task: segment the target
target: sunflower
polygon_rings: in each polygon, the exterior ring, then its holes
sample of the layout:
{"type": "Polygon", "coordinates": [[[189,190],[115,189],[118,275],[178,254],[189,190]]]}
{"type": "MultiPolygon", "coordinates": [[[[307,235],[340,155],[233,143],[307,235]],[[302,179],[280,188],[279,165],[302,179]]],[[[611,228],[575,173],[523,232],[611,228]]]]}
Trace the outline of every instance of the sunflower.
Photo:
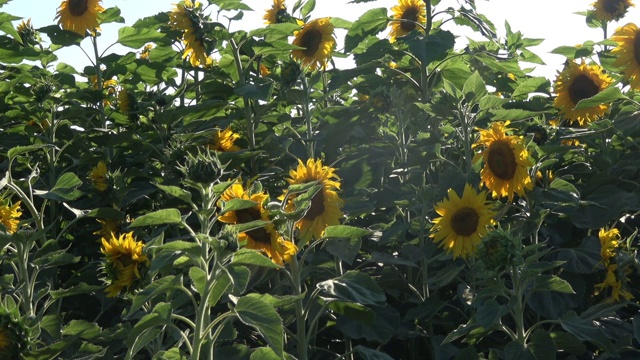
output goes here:
{"type": "Polygon", "coordinates": [[[629,23],[617,29],[611,39],[616,42],[617,42],[618,46],[612,50],[612,54],[617,55],[617,58],[613,64],[613,65],[624,69],[624,78],[631,83],[630,84],[633,89],[640,89],[640,30],[634,23],[629,23]]]}
{"type": "Polygon", "coordinates": [[[595,18],[601,21],[606,22],[613,21],[617,21],[624,17],[630,7],[635,6],[631,0],[598,0],[591,4],[593,13],[595,18]]]}
{"type": "Polygon", "coordinates": [[[106,289],[107,297],[115,297],[124,289],[128,289],[142,279],[142,271],[148,267],[150,263],[149,259],[143,252],[143,243],[135,240],[132,232],[117,236],[113,233],[107,237],[103,237],[101,251],[105,256],[105,268],[106,272],[109,276],[110,284],[106,289]]]}
{"type": "Polygon", "coordinates": [[[57,14],[54,20],[58,18],[58,24],[60,24],[64,30],[72,31],[77,33],[82,36],[85,36],[87,29],[91,34],[95,34],[95,30],[99,30],[98,14],[106,10],[101,5],[101,0],[63,0],[57,11],[57,14]]]}
{"type": "Polygon", "coordinates": [[[201,6],[199,2],[194,3],[190,0],[186,0],[177,4],[173,11],[169,15],[170,18],[169,23],[173,29],[183,32],[183,36],[182,41],[185,46],[183,54],[183,59],[189,58],[191,65],[195,67],[201,65],[205,65],[209,62],[204,45],[204,32],[201,26],[200,14],[201,6]]]}
{"type": "Polygon", "coordinates": [[[92,168],[88,176],[91,181],[93,185],[97,190],[102,192],[107,190],[109,186],[108,177],[108,171],[106,165],[103,161],[99,161],[96,167],[92,168]]]}
{"type": "Polygon", "coordinates": [[[336,40],[333,35],[334,27],[328,16],[324,18],[316,19],[308,23],[303,25],[302,29],[294,33],[293,45],[303,48],[299,50],[292,50],[292,57],[301,62],[303,67],[308,67],[309,71],[313,71],[319,67],[325,69],[328,61],[336,45],[336,40]]]}
{"type": "Polygon", "coordinates": [[[224,130],[218,130],[214,133],[212,141],[208,144],[209,149],[222,152],[233,152],[238,151],[241,149],[233,143],[242,136],[238,134],[233,132],[229,126],[224,130]]]}
{"type": "Polygon", "coordinates": [[[151,51],[154,47],[154,44],[146,44],[141,50],[140,55],[139,53],[139,58],[143,60],[148,60],[151,51]]]}
{"type": "Polygon", "coordinates": [[[21,202],[19,201],[11,206],[7,204],[0,204],[0,223],[6,227],[6,232],[10,234],[14,233],[18,228],[19,222],[19,218],[22,214],[20,207],[21,202]]]}
{"type": "Polygon", "coordinates": [[[234,199],[239,199],[252,201],[256,204],[251,207],[238,210],[234,210],[228,211],[219,216],[218,220],[224,223],[236,225],[243,224],[259,220],[269,222],[262,227],[238,233],[238,240],[245,243],[246,248],[262,251],[275,263],[281,265],[291,250],[270,221],[268,210],[264,207],[264,203],[268,201],[268,195],[262,192],[255,193],[251,193],[245,189],[241,182],[237,181],[227,188],[221,196],[219,206],[224,208],[224,203],[234,199]]]}
{"type": "MultiPolygon", "coordinates": [[[[299,160],[297,168],[289,172],[290,178],[286,179],[290,185],[303,184],[317,182],[320,188],[311,199],[311,204],[302,218],[296,222],[295,226],[299,231],[300,239],[306,244],[313,236],[317,239],[321,238],[327,226],[338,225],[343,215],[341,208],[343,203],[338,194],[341,185],[339,177],[335,173],[336,169],[328,166],[323,166],[322,160],[307,159],[306,164],[299,160]]],[[[298,194],[291,194],[288,198],[287,210],[291,211],[295,210],[294,200],[298,194]]]]}
{"type": "Polygon", "coordinates": [[[40,37],[37,31],[33,27],[31,23],[31,18],[26,21],[22,20],[18,25],[16,29],[24,45],[31,44],[36,44],[40,41],[40,37]]]}
{"type": "Polygon", "coordinates": [[[266,10],[266,12],[263,18],[265,20],[265,24],[276,24],[285,22],[288,16],[285,4],[285,0],[273,0],[273,4],[271,8],[266,10]]]}
{"type": "Polygon", "coordinates": [[[395,42],[397,38],[406,35],[418,27],[423,32],[422,28],[417,26],[416,23],[422,24],[426,24],[426,6],[423,0],[399,0],[399,4],[390,9],[394,12],[393,17],[394,21],[389,22],[389,27],[391,27],[390,34],[390,42],[395,42]]]}
{"type": "Polygon", "coordinates": [[[626,274],[622,271],[618,271],[618,264],[609,264],[607,267],[607,273],[603,282],[595,285],[595,295],[598,295],[602,291],[610,287],[610,293],[605,302],[614,302],[622,300],[629,300],[634,297],[628,290],[624,289],[624,283],[626,283],[626,274]]]}
{"type": "Polygon", "coordinates": [[[608,230],[604,228],[601,228],[598,235],[600,241],[601,247],[601,255],[603,263],[607,266],[611,258],[615,256],[615,252],[620,244],[621,236],[618,229],[614,228],[608,230]]]}
{"type": "Polygon", "coordinates": [[[111,219],[96,219],[101,225],[101,229],[97,231],[93,232],[93,234],[97,235],[101,238],[111,238],[111,236],[117,236],[120,232],[121,224],[121,220],[111,219]]]}
{"type": "Polygon", "coordinates": [[[609,104],[602,104],[586,108],[578,109],[574,109],[579,101],[585,99],[592,97],[609,87],[613,81],[606,73],[605,75],[603,68],[596,64],[588,65],[583,62],[579,64],[572,61],[567,65],[563,71],[559,73],[554,85],[554,89],[557,95],[554,101],[554,106],[559,109],[560,114],[566,118],[571,123],[578,123],[581,127],[595,120],[603,115],[609,108],[609,104]]]}
{"type": "Polygon", "coordinates": [[[452,252],[454,259],[461,257],[465,259],[474,255],[482,237],[488,233],[487,227],[493,223],[492,217],[496,214],[486,200],[486,191],[478,193],[471,185],[466,184],[461,199],[453,189],[448,189],[448,197],[434,206],[435,211],[441,216],[433,220],[434,225],[431,229],[430,237],[441,247],[445,248],[447,253],[452,252]]]}
{"type": "Polygon", "coordinates": [[[480,139],[472,147],[483,146],[485,149],[473,158],[474,163],[482,157],[484,165],[480,173],[482,181],[491,192],[493,197],[507,197],[512,202],[515,193],[520,196],[524,195],[525,190],[531,190],[533,186],[532,181],[526,169],[534,164],[528,159],[529,155],[523,144],[522,136],[506,135],[508,122],[494,122],[489,130],[477,129],[480,133],[480,139]]]}

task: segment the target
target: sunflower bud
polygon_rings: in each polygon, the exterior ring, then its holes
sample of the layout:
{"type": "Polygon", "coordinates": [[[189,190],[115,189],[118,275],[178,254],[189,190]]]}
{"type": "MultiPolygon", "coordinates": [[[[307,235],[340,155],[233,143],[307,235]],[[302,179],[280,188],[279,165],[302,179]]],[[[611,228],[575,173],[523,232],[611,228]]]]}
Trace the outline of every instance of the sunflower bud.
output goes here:
{"type": "Polygon", "coordinates": [[[195,156],[190,153],[187,157],[185,165],[181,167],[184,173],[188,176],[189,180],[204,184],[209,184],[215,182],[222,174],[222,165],[214,152],[207,151],[203,153],[198,152],[195,156]]]}
{"type": "Polygon", "coordinates": [[[283,86],[288,87],[293,86],[296,82],[300,76],[301,72],[301,68],[300,68],[299,64],[294,61],[289,61],[282,66],[281,75],[281,82],[283,86]]]}
{"type": "Polygon", "coordinates": [[[478,257],[487,270],[491,270],[496,272],[500,272],[513,265],[521,264],[523,260],[520,251],[520,241],[512,235],[510,231],[498,228],[486,235],[478,248],[478,257]]]}
{"type": "Polygon", "coordinates": [[[55,81],[51,78],[44,78],[37,81],[35,85],[33,86],[32,91],[35,97],[35,99],[39,104],[45,100],[54,92],[55,88],[55,81]]]}
{"type": "Polygon", "coordinates": [[[527,128],[526,132],[530,134],[533,134],[533,141],[538,145],[543,145],[548,139],[548,132],[544,126],[537,124],[532,124],[527,128]]]}

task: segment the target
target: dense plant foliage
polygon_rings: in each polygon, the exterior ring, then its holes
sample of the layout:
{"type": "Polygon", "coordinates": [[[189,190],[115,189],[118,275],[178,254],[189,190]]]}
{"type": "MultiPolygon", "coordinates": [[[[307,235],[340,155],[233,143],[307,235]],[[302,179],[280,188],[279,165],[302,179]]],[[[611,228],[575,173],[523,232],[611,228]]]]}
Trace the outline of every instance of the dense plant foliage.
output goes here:
{"type": "Polygon", "coordinates": [[[611,21],[623,21],[630,0],[598,0],[583,13],[587,26],[603,29],[604,38],[553,50],[567,59],[554,81],[530,73],[542,60],[528,48],[542,43],[506,26],[504,38],[471,0],[447,8],[438,0],[401,0],[391,9],[372,6],[353,23],[340,18],[313,18],[315,0],[273,0],[264,15],[265,25],[250,31],[229,31],[249,7],[239,0],[184,1],[118,29],[117,43],[131,50],[124,54],[109,53],[110,44],[102,44],[101,24],[125,22],[117,7],[104,8],[99,0],[63,0],[55,16],[57,23],[39,27],[5,12],[0,13],[0,359],[549,359],[638,358],[640,343],[638,232],[640,205],[640,30],[633,22],[613,30],[611,21]],[[55,54],[60,48],[81,46],[92,65],[77,70],[55,54]],[[442,27],[446,22],[476,33],[484,40],[470,40],[442,27]],[[334,57],[353,57],[353,68],[335,68],[334,57]],[[345,39],[336,39],[336,28],[346,30],[345,39]]]}

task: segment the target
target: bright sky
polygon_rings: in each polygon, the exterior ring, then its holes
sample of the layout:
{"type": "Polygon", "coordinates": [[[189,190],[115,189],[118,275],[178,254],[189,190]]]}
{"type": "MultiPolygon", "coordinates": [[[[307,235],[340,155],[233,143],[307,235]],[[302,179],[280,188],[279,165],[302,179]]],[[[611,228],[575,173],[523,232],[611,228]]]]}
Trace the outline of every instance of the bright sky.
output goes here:
{"type": "MultiPolygon", "coordinates": [[[[547,66],[538,66],[533,74],[554,78],[557,70],[561,68],[564,58],[559,55],[548,54],[553,49],[562,45],[575,45],[588,40],[598,41],[604,39],[601,30],[588,28],[584,21],[584,17],[574,13],[586,11],[594,0],[476,0],[478,11],[483,14],[496,25],[499,35],[504,35],[504,23],[506,18],[514,31],[521,31],[525,37],[546,39],[541,45],[531,49],[546,62],[547,66]]],[[[357,4],[349,4],[347,0],[318,0],[316,9],[311,13],[312,18],[331,16],[353,21],[369,9],[381,7],[390,8],[399,2],[395,0],[380,0],[357,4]]],[[[31,18],[34,28],[42,27],[53,24],[57,8],[61,2],[56,0],[38,1],[37,9],[33,8],[35,2],[14,0],[4,6],[0,10],[26,19],[31,18]]],[[[128,25],[140,18],[164,11],[170,11],[178,0],[103,0],[102,5],[106,8],[118,6],[128,25]]],[[[243,20],[234,25],[248,30],[263,26],[264,11],[271,6],[272,0],[244,0],[246,4],[255,11],[246,11],[243,20]]],[[[80,49],[73,47],[57,52],[59,58],[80,70],[90,63],[80,49]]],[[[103,37],[98,41],[102,50],[116,40],[118,24],[104,25],[102,29],[103,37]]],[[[640,8],[632,8],[624,19],[617,23],[610,24],[610,33],[619,26],[640,18],[640,8]]],[[[442,0],[436,8],[436,12],[449,7],[459,8],[458,3],[464,0],[442,0]]],[[[471,33],[465,28],[456,28],[448,26],[448,30],[461,37],[460,41],[464,41],[465,34],[471,33]]],[[[337,36],[340,45],[345,32],[338,31],[337,36]]],[[[89,50],[89,40],[84,40],[82,46],[89,50]]],[[[352,67],[348,61],[339,66],[352,67]]],[[[288,0],[287,5],[292,6],[295,0],[288,0]]]]}

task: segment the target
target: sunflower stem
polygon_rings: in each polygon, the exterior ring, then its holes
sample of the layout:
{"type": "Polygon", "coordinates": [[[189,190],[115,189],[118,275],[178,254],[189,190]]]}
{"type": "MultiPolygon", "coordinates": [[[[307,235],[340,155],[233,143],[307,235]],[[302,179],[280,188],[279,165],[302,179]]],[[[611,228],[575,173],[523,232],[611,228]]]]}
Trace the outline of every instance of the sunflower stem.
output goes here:
{"type": "Polygon", "coordinates": [[[308,360],[308,346],[306,332],[306,320],[304,310],[303,298],[299,297],[302,293],[301,278],[301,268],[298,263],[297,257],[293,257],[291,263],[291,275],[293,291],[296,298],[295,305],[296,327],[297,331],[296,336],[298,355],[298,360],[308,360]]]}
{"type": "Polygon", "coordinates": [[[307,134],[306,144],[309,158],[314,158],[315,146],[314,142],[312,139],[313,135],[312,122],[309,103],[310,93],[310,89],[308,85],[307,79],[305,74],[301,74],[301,80],[302,84],[304,93],[305,94],[303,106],[303,114],[305,118],[306,128],[306,136],[307,134]]]}
{"type": "MultiPolygon", "coordinates": [[[[97,34],[91,34],[90,37],[94,52],[95,59],[96,79],[96,85],[98,90],[102,95],[103,87],[103,83],[101,65],[98,48],[97,41],[97,34]]],[[[102,99],[98,104],[100,118],[102,127],[105,129],[107,129],[106,117],[104,115],[104,103],[102,99]]]]}

